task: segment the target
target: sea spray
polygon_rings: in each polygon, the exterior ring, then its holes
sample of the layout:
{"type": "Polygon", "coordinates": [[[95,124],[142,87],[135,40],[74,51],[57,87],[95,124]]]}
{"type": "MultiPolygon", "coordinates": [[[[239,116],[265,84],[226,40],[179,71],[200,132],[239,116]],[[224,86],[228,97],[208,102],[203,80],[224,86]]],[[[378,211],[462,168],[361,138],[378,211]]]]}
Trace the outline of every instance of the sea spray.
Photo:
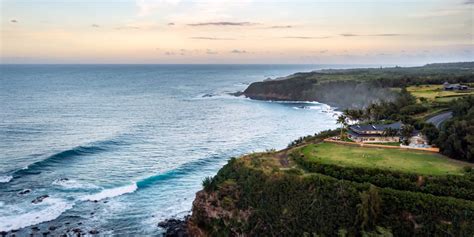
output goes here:
{"type": "Polygon", "coordinates": [[[15,230],[29,226],[34,225],[53,220],[59,217],[65,211],[72,208],[74,204],[70,203],[65,200],[57,198],[47,198],[38,205],[31,204],[25,209],[25,205],[17,206],[12,206],[4,205],[0,214],[0,231],[6,231],[15,230]]]}

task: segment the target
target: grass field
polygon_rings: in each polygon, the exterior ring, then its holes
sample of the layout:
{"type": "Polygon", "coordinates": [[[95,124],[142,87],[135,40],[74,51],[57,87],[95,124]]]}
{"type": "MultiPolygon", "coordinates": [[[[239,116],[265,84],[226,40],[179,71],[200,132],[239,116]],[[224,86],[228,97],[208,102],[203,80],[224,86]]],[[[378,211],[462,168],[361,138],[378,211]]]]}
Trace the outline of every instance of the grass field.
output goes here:
{"type": "Polygon", "coordinates": [[[451,174],[462,175],[462,171],[463,165],[447,158],[439,154],[420,151],[414,151],[393,149],[371,148],[348,146],[331,143],[322,143],[318,144],[312,144],[305,147],[302,152],[310,161],[320,162],[326,164],[334,164],[344,166],[377,168],[395,170],[404,172],[431,175],[440,175],[451,174]]]}
{"type": "Polygon", "coordinates": [[[474,95],[474,90],[460,91],[444,91],[442,85],[422,85],[418,86],[411,86],[406,89],[413,95],[418,98],[425,98],[429,100],[441,102],[446,102],[463,96],[470,95],[474,95]]]}

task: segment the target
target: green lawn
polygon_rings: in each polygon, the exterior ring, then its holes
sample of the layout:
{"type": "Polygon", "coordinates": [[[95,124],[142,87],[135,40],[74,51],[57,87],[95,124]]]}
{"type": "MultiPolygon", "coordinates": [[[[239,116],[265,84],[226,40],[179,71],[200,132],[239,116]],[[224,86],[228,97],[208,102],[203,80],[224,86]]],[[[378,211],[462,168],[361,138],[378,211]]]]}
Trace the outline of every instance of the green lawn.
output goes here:
{"type": "Polygon", "coordinates": [[[420,151],[391,149],[373,148],[349,146],[330,143],[322,143],[318,144],[312,144],[303,148],[303,154],[311,161],[315,161],[327,164],[335,164],[343,166],[362,167],[389,169],[405,172],[429,175],[462,174],[462,170],[463,166],[439,154],[420,151]]]}
{"type": "Polygon", "coordinates": [[[461,97],[474,94],[474,90],[460,91],[446,91],[444,90],[442,85],[422,85],[418,86],[413,86],[407,87],[407,90],[413,95],[418,98],[425,98],[432,101],[450,100],[453,99],[449,97],[459,97],[457,98],[461,97]]]}

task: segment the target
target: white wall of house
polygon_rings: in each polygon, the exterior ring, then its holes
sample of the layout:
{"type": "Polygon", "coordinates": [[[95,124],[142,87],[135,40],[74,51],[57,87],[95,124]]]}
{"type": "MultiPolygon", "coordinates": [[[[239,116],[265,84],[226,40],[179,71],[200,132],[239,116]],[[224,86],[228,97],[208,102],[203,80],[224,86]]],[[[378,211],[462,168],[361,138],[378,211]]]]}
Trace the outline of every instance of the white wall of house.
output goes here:
{"type": "Polygon", "coordinates": [[[378,137],[361,137],[349,136],[350,139],[356,142],[367,143],[385,143],[400,142],[400,138],[398,136],[394,137],[384,137],[386,136],[381,137],[377,136],[378,137]]]}

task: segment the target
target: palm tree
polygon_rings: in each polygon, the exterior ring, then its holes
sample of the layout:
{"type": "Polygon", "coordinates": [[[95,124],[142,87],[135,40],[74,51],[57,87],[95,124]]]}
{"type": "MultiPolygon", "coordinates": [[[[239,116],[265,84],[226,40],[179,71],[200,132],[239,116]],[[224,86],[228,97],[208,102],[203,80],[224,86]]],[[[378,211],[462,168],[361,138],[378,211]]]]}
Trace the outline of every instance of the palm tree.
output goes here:
{"type": "Polygon", "coordinates": [[[343,112],[346,117],[351,120],[354,121],[358,120],[362,120],[364,116],[364,111],[360,109],[345,109],[343,112]]]}
{"type": "Polygon", "coordinates": [[[342,140],[343,135],[343,131],[346,126],[348,125],[347,120],[347,116],[346,116],[343,114],[341,114],[337,119],[337,124],[341,124],[341,132],[340,139],[342,140]]]}

